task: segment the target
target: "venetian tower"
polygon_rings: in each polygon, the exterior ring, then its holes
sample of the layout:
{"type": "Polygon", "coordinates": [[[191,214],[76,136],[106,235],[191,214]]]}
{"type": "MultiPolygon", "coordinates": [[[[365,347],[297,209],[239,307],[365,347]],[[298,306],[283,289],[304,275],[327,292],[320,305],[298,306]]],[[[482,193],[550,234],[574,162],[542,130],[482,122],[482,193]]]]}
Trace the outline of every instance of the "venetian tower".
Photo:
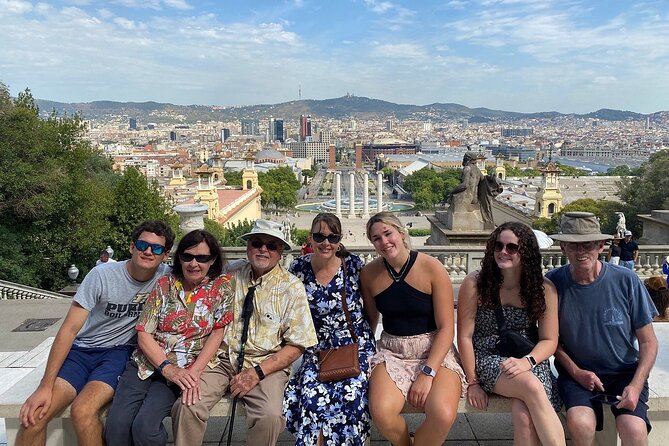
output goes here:
{"type": "Polygon", "coordinates": [[[503,155],[499,154],[496,158],[496,163],[494,171],[494,174],[498,180],[502,180],[502,181],[506,179],[506,170],[504,166],[504,159],[503,155]]]}
{"type": "Polygon", "coordinates": [[[258,176],[255,170],[254,165],[255,157],[249,150],[244,158],[245,162],[245,166],[243,170],[242,177],[242,189],[245,190],[253,189],[258,187],[258,176]]]}
{"type": "Polygon", "coordinates": [[[208,206],[208,218],[214,220],[218,219],[219,210],[218,195],[216,187],[213,184],[213,177],[214,171],[205,164],[201,166],[195,172],[198,176],[198,185],[196,193],[196,200],[208,206]]]}
{"type": "Polygon", "coordinates": [[[171,171],[171,177],[169,182],[168,187],[174,188],[181,187],[186,187],[186,181],[183,175],[183,171],[184,165],[177,162],[177,163],[170,165],[171,171]]]}
{"type": "Polygon", "coordinates": [[[536,194],[535,215],[539,217],[544,217],[549,218],[554,214],[558,212],[562,209],[562,195],[559,186],[559,180],[558,178],[560,170],[556,163],[549,161],[545,166],[539,169],[542,173],[542,183],[536,194]]]}

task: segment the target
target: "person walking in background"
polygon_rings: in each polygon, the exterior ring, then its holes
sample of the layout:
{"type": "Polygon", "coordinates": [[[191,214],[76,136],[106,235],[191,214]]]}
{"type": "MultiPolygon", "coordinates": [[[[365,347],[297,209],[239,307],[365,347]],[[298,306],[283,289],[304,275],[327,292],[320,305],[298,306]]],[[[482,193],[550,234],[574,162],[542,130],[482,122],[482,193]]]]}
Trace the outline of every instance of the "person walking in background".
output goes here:
{"type": "Polygon", "coordinates": [[[611,242],[611,243],[607,257],[608,262],[615,265],[620,265],[620,256],[621,252],[620,243],[621,239],[614,237],[611,242]]]}
{"type": "Polygon", "coordinates": [[[647,415],[649,390],[647,381],[657,355],[658,345],[652,322],[658,313],[644,285],[635,272],[598,260],[604,248],[604,241],[613,237],[601,233],[599,221],[594,214],[585,212],[567,212],[562,215],[560,222],[560,233],[550,236],[559,241],[562,252],[567,256],[569,263],[548,272],[547,277],[555,284],[558,294],[559,341],[555,364],[559,372],[558,389],[567,409],[567,425],[574,445],[593,445],[596,431],[603,429],[603,407],[600,398],[607,399],[616,420],[616,428],[623,445],[647,445],[647,435],[651,426],[647,415]]]}
{"type": "Polygon", "coordinates": [[[316,344],[317,340],[303,283],[280,264],[283,252],[292,249],[284,238],[281,224],[258,218],[250,232],[240,236],[246,243],[247,258],[234,264],[230,272],[235,280],[235,295],[233,303],[234,322],[226,329],[219,353],[219,364],[212,369],[205,369],[199,378],[200,399],[177,400],[172,409],[172,416],[175,446],[202,445],[210,412],[213,407],[229,389],[232,398],[240,398],[246,408],[247,445],[275,445],[278,437],[285,427],[285,420],[282,413],[284,392],[291,365],[307,348],[316,344]],[[248,311],[246,330],[247,339],[244,333],[244,308],[248,311]],[[238,360],[244,351],[243,361],[238,360]]]}
{"type": "Polygon", "coordinates": [[[637,242],[631,239],[633,235],[631,231],[627,230],[624,233],[624,239],[619,242],[620,250],[620,265],[633,271],[634,271],[634,267],[638,257],[639,248],[637,242]]]}
{"type": "Polygon", "coordinates": [[[225,328],[232,320],[232,302],[234,294],[234,281],[230,275],[222,273],[224,261],[219,243],[213,235],[203,230],[192,230],[179,241],[174,257],[174,267],[170,274],[159,279],[148,299],[137,324],[139,346],[128,363],[119,384],[106,420],[105,432],[107,445],[166,445],[168,437],[162,420],[171,413],[172,404],[180,397],[191,404],[200,397],[199,378],[209,363],[210,369],[217,365],[216,352],[221,343],[225,328]]]}
{"type": "Polygon", "coordinates": [[[288,430],[296,436],[296,445],[364,445],[370,430],[370,418],[368,404],[368,387],[369,359],[375,352],[374,336],[367,320],[363,313],[359,282],[360,271],[364,265],[360,257],[349,253],[341,242],[342,230],[340,219],[331,213],[320,213],[312,221],[310,237],[315,252],[297,259],[290,265],[290,271],[304,283],[314,324],[318,338],[318,344],[305,350],[300,368],[290,379],[285,393],[284,408],[288,430]],[[351,344],[355,341],[350,332],[349,319],[357,339],[360,370],[359,376],[331,382],[322,382],[318,379],[319,369],[319,352],[351,344]],[[341,302],[346,299],[346,311],[341,302]],[[321,401],[329,401],[324,406],[321,401]]]}
{"type": "Polygon", "coordinates": [[[416,431],[414,440],[417,445],[441,445],[445,440],[457,415],[458,402],[467,384],[454,345],[454,307],[451,281],[442,264],[435,257],[409,250],[406,229],[395,215],[389,212],[380,212],[371,217],[367,224],[366,234],[380,257],[367,264],[361,272],[361,284],[365,310],[374,331],[379,318],[379,312],[383,317],[383,332],[377,344],[377,353],[371,360],[372,373],[370,379],[370,409],[373,420],[382,435],[396,446],[408,446],[412,443],[405,420],[400,414],[406,402],[425,411],[426,419],[416,431]]]}
{"type": "Polygon", "coordinates": [[[104,407],[111,401],[119,379],[136,344],[135,323],[150,292],[159,278],[169,272],[169,267],[162,264],[173,244],[174,234],[168,225],[160,221],[146,221],[133,230],[130,246],[131,259],[91,270],[79,286],[67,315],[54,340],[40,385],[20,409],[21,426],[15,444],[22,446],[45,445],[47,423],[71,403],[70,413],[79,445],[104,445],[103,428],[100,416],[104,407]]]}
{"type": "Polygon", "coordinates": [[[481,270],[470,273],[460,286],[458,298],[458,346],[468,383],[467,397],[470,404],[480,410],[486,410],[489,392],[513,398],[512,413],[514,433],[514,444],[531,445],[565,445],[564,432],[556,411],[560,409],[559,397],[555,388],[548,358],[556,351],[558,339],[557,306],[556,290],[552,283],[543,277],[541,255],[534,233],[528,226],[515,222],[507,222],[497,227],[488,239],[481,270]],[[506,326],[536,344],[527,355],[507,356],[501,353],[496,345],[500,335],[496,312],[501,310],[506,326]]]}
{"type": "Polygon", "coordinates": [[[100,252],[98,261],[97,259],[96,262],[96,266],[107,263],[116,263],[117,261],[111,258],[108,251],[105,249],[100,252]]]}

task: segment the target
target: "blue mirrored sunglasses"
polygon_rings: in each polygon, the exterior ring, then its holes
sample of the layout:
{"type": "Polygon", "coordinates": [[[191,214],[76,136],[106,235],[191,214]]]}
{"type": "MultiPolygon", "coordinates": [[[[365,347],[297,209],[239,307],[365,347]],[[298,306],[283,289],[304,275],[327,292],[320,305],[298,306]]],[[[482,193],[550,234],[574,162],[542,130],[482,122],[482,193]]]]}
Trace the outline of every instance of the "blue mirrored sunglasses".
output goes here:
{"type": "Polygon", "coordinates": [[[162,255],[166,250],[165,246],[158,244],[153,244],[140,239],[134,242],[135,248],[143,253],[148,247],[151,247],[151,250],[154,255],[162,255]]]}

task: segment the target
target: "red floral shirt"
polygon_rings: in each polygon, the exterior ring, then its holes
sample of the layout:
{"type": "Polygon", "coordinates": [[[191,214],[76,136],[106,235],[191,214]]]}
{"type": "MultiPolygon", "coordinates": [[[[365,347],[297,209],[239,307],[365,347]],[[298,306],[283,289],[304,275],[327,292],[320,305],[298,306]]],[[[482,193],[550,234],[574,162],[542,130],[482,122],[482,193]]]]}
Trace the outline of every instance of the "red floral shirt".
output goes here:
{"type": "MultiPolygon", "coordinates": [[[[155,339],[164,351],[168,360],[181,368],[188,368],[196,359],[212,330],[223,328],[233,320],[232,305],[235,289],[234,279],[228,273],[211,280],[207,277],[190,293],[184,291],[180,280],[171,274],[160,278],[146,302],[136,325],[137,330],[153,334],[155,339]]],[[[138,376],[142,379],[148,378],[154,371],[154,367],[139,348],[134,352],[133,357],[138,367],[138,376]]],[[[209,366],[215,366],[214,362],[209,366]]]]}

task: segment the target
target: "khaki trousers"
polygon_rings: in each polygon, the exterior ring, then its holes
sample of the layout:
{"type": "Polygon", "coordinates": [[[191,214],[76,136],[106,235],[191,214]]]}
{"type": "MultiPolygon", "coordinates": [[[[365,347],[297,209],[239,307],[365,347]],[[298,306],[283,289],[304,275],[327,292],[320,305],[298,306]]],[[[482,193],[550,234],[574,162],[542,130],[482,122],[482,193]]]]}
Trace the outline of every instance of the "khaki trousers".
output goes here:
{"type": "MultiPolygon", "coordinates": [[[[234,375],[234,370],[226,357],[215,369],[206,368],[200,377],[201,395],[202,399],[191,406],[184,406],[179,398],[172,407],[172,421],[175,446],[189,446],[202,444],[204,437],[210,412],[213,407],[228,390],[230,381],[234,375]]],[[[283,395],[288,378],[288,374],[282,370],[268,375],[254,388],[241,399],[246,409],[247,439],[247,445],[275,445],[281,432],[285,429],[285,419],[282,413],[283,395]]]]}

